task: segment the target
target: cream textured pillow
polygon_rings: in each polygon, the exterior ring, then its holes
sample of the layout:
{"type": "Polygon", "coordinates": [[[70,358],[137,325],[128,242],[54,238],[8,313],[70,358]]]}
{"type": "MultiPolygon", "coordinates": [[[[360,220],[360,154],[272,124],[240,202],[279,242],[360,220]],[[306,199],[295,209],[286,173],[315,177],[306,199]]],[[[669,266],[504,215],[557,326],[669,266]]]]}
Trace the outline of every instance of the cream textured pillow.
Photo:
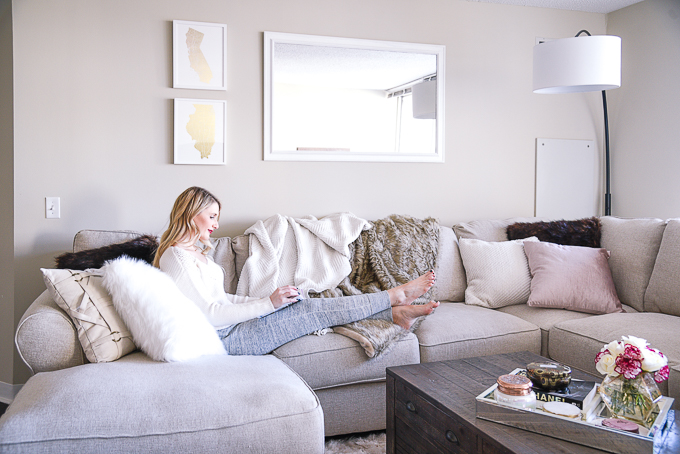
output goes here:
{"type": "Polygon", "coordinates": [[[114,305],[132,333],[135,342],[143,352],[153,359],[159,361],[182,361],[196,358],[205,355],[214,355],[227,354],[214,328],[200,309],[191,300],[184,296],[170,276],[143,261],[123,256],[106,264],[102,269],[104,276],[103,283],[106,289],[111,293],[114,305]]]}
{"type": "Polygon", "coordinates": [[[497,308],[506,306],[526,303],[529,296],[531,278],[524,249],[524,242],[538,242],[535,236],[527,239],[499,242],[487,242],[482,240],[461,238],[459,242],[460,251],[467,278],[467,287],[465,291],[465,303],[490,308],[497,308]]]}
{"type": "Polygon", "coordinates": [[[605,249],[576,246],[566,246],[543,242],[524,244],[532,277],[531,292],[527,305],[536,307],[558,308],[593,314],[600,314],[622,312],[621,303],[617,295],[608,262],[609,253],[605,249]]]}
{"type": "Polygon", "coordinates": [[[53,299],[71,318],[77,330],[79,340],[87,358],[92,363],[114,361],[136,349],[130,332],[114,308],[111,297],[102,284],[102,275],[99,270],[93,269],[82,271],[63,269],[41,269],[47,287],[53,299]]]}

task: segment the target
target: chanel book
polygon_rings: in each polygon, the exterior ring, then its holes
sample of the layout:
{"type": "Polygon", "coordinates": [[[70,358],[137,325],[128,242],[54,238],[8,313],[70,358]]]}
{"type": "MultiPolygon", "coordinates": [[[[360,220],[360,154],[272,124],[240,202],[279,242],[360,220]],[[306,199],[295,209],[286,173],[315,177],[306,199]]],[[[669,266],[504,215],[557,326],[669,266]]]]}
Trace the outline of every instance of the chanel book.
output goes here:
{"type": "MultiPolygon", "coordinates": [[[[570,403],[576,406],[580,409],[586,408],[596,395],[598,384],[595,382],[572,379],[569,386],[563,390],[558,391],[554,390],[549,391],[535,386],[532,389],[536,395],[537,402],[549,402],[553,401],[570,403]]],[[[517,374],[526,376],[526,370],[520,369],[517,374]]]]}

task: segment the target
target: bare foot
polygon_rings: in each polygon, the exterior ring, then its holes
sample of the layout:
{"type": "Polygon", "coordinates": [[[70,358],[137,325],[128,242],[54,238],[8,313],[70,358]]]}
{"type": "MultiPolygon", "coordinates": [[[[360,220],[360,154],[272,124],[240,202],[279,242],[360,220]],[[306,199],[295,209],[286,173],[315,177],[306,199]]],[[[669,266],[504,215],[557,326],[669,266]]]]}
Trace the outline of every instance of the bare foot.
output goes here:
{"type": "Polygon", "coordinates": [[[407,330],[410,329],[414,322],[420,317],[430,315],[441,303],[437,301],[431,301],[428,303],[423,305],[419,305],[397,306],[392,308],[393,322],[398,325],[407,330]]]}
{"type": "Polygon", "coordinates": [[[431,270],[416,279],[387,291],[390,297],[391,306],[409,305],[419,297],[423,295],[435,284],[436,278],[434,271],[431,270]]]}

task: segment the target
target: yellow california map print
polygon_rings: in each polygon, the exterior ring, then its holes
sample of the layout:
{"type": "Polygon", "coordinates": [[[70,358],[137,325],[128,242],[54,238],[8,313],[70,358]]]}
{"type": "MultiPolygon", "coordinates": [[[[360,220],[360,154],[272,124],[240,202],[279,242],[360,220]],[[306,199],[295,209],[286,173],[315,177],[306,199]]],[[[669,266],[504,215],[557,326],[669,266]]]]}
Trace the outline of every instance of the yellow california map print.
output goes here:
{"type": "Polygon", "coordinates": [[[190,66],[198,75],[200,81],[207,84],[213,79],[213,73],[200,47],[205,35],[202,33],[192,28],[189,28],[186,34],[186,42],[190,66]]]}
{"type": "Polygon", "coordinates": [[[202,104],[194,104],[195,113],[189,115],[189,121],[186,126],[186,130],[195,142],[194,146],[200,153],[202,159],[208,159],[215,143],[215,132],[216,118],[214,106],[202,104]]]}

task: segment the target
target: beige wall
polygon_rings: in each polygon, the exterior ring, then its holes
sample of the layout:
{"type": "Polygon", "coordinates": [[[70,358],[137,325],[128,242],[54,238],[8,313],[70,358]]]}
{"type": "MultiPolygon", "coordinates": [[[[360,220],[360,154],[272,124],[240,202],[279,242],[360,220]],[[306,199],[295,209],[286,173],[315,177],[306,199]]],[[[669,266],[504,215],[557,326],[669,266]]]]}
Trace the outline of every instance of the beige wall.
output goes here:
{"type": "Polygon", "coordinates": [[[611,107],[614,114],[610,117],[612,169],[612,212],[617,215],[629,217],[640,216],[666,218],[680,217],[680,83],[680,0],[647,0],[608,15],[607,33],[622,36],[622,87],[611,91],[611,107]]]}
{"type": "MultiPolygon", "coordinates": [[[[173,199],[189,185],[203,185],[216,193],[226,203],[218,236],[238,234],[255,221],[279,213],[295,216],[349,211],[372,220],[394,213],[437,217],[445,226],[464,220],[533,215],[534,203],[534,142],[536,137],[601,139],[601,114],[598,95],[537,96],[531,92],[532,50],[536,37],[568,37],[585,27],[595,34],[605,33],[605,15],[451,0],[286,0],[200,0],[189,2],[182,0],[73,0],[65,1],[23,0],[14,2],[15,170],[15,322],[44,287],[39,268],[52,266],[54,256],[69,249],[75,232],[81,229],[132,229],[157,234],[163,230],[173,199]],[[262,157],[262,31],[273,31],[440,44],[446,45],[446,164],[314,163],[263,162],[262,157]],[[224,23],[228,26],[228,91],[172,90],[171,20],[176,19],[224,23]],[[172,100],[175,96],[228,100],[228,163],[225,167],[172,166],[172,100]],[[44,219],[45,196],[61,196],[62,219],[44,219]]],[[[15,354],[14,383],[22,383],[29,375],[15,354]]],[[[7,375],[7,345],[1,346],[0,377],[7,375]]]]}
{"type": "Polygon", "coordinates": [[[0,185],[0,368],[0,382],[13,383],[13,369],[12,365],[14,320],[14,269],[13,265],[14,213],[13,142],[13,120],[12,35],[12,5],[11,0],[0,0],[0,185]]]}

